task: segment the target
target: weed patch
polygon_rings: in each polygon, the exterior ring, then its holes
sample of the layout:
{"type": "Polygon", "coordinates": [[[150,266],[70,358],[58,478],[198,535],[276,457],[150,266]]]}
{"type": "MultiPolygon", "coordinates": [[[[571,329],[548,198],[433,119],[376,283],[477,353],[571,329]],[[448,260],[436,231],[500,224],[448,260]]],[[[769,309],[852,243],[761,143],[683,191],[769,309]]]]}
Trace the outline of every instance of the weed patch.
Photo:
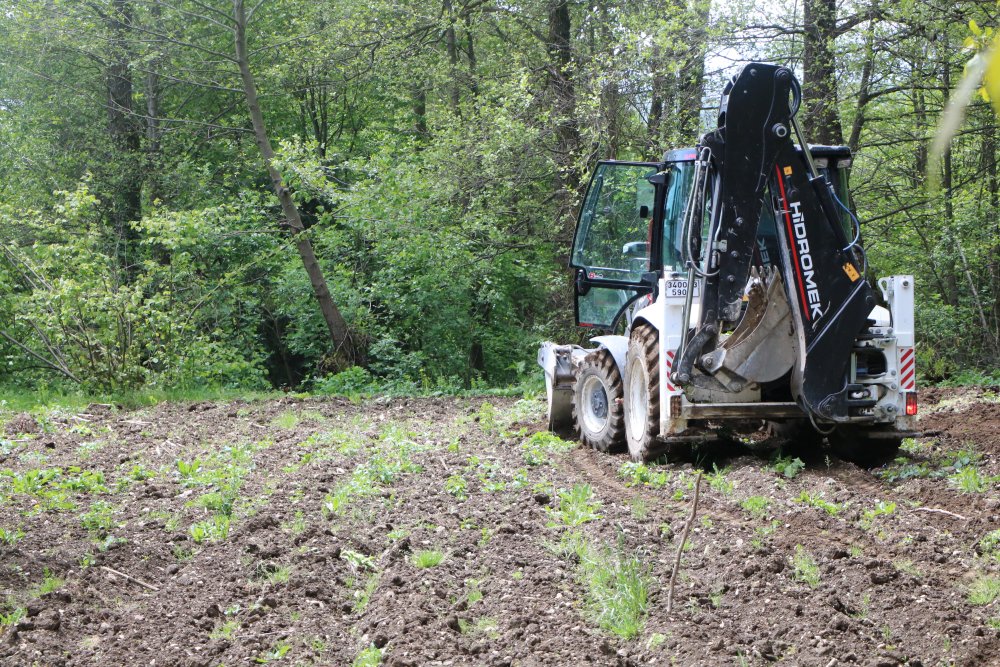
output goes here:
{"type": "Polygon", "coordinates": [[[444,559],[445,555],[442,551],[434,550],[422,550],[413,553],[410,560],[413,565],[418,568],[426,568],[435,567],[441,563],[444,559]]]}
{"type": "Polygon", "coordinates": [[[562,524],[568,527],[576,527],[584,523],[595,520],[600,518],[599,510],[601,503],[595,499],[591,486],[584,484],[577,484],[570,490],[563,490],[559,492],[559,503],[557,508],[546,510],[553,521],[552,525],[562,524]]]}
{"type": "Polygon", "coordinates": [[[796,545],[794,555],[792,561],[794,578],[814,588],[818,586],[820,582],[820,573],[819,568],[814,558],[800,545],[796,545]]]}
{"type": "Polygon", "coordinates": [[[550,463],[550,456],[568,451],[576,447],[576,443],[566,441],[547,431],[540,431],[532,435],[521,444],[522,456],[526,464],[530,466],[538,466],[550,463]]]}
{"type": "Polygon", "coordinates": [[[984,606],[990,604],[1000,596],[1000,577],[983,575],[980,576],[969,586],[967,599],[971,605],[984,606]]]}

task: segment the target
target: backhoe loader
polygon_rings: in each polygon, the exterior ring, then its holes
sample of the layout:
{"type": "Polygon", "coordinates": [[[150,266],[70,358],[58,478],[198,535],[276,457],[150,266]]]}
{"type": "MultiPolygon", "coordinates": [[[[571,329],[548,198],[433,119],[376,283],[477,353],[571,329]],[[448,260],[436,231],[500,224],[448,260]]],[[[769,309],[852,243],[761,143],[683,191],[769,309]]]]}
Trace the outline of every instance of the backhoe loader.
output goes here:
{"type": "Polygon", "coordinates": [[[904,438],[915,434],[917,407],[914,356],[914,281],[910,274],[871,279],[858,219],[852,211],[847,179],[853,158],[847,147],[808,145],[796,119],[802,89],[790,68],[751,62],[727,83],[722,96],[716,129],[704,135],[694,149],[669,150],[659,162],[599,161],[581,205],[570,261],[574,272],[576,324],[609,332],[590,339],[591,348],[543,342],[537,356],[546,378],[549,429],[603,451],[625,448],[639,462],[730,432],[768,427],[784,437],[821,445],[824,438],[840,457],[867,464],[893,455],[904,438]]]}

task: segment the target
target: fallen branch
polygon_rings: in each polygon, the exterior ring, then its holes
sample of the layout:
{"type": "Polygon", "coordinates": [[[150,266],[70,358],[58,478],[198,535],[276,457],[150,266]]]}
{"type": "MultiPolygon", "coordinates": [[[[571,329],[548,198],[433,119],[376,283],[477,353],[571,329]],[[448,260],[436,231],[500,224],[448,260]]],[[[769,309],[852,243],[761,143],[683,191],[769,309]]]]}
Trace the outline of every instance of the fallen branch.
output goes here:
{"type": "Polygon", "coordinates": [[[676,578],[680,565],[683,549],[687,541],[690,531],[695,519],[697,510],[700,492],[700,487],[702,479],[702,474],[700,471],[696,479],[690,514],[684,527],[680,541],[678,545],[674,563],[669,584],[669,589],[666,612],[671,614],[675,588],[676,578]]]}
{"type": "Polygon", "coordinates": [[[100,566],[101,569],[145,588],[154,592],[159,592],[158,588],[150,584],[144,582],[131,576],[106,566],[100,566]]]}
{"type": "Polygon", "coordinates": [[[967,521],[968,518],[959,514],[955,513],[946,510],[935,508],[919,507],[914,509],[914,511],[921,511],[931,513],[937,513],[953,517],[960,520],[967,521]]]}

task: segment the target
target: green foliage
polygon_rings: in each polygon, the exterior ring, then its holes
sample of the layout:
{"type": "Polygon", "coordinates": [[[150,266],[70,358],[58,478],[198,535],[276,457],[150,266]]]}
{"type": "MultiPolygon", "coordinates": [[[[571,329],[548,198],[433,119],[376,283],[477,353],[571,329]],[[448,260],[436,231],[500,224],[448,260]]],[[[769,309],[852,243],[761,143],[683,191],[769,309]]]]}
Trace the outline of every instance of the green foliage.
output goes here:
{"type": "Polygon", "coordinates": [[[654,470],[645,464],[631,461],[627,461],[622,463],[618,470],[618,475],[625,480],[627,486],[637,486],[642,485],[654,488],[661,488],[665,486],[669,480],[667,472],[654,470]]]}
{"type": "Polygon", "coordinates": [[[521,444],[522,456],[526,464],[530,466],[536,466],[548,464],[550,455],[567,451],[574,448],[576,444],[562,439],[548,431],[540,431],[533,434],[521,444]]]}
{"type": "Polygon", "coordinates": [[[794,458],[778,456],[774,461],[772,465],[773,469],[778,473],[789,479],[794,479],[805,467],[803,461],[797,457],[794,458]]]}
{"type": "Polygon", "coordinates": [[[373,644],[367,648],[361,651],[352,662],[351,667],[377,667],[382,664],[383,650],[376,648],[373,644]]]}

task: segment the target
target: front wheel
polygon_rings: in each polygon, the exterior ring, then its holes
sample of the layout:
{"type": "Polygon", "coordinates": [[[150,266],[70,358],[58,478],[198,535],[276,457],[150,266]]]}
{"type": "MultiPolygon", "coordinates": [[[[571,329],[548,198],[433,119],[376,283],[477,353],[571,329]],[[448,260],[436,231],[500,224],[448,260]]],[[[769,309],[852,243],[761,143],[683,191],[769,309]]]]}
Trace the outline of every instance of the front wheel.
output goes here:
{"type": "Polygon", "coordinates": [[[591,448],[605,452],[620,448],[624,439],[624,425],[621,401],[622,397],[622,379],[613,357],[607,349],[601,349],[590,353],[584,358],[576,374],[573,404],[573,418],[581,441],[591,448]]]}
{"type": "Polygon", "coordinates": [[[659,347],[657,330],[646,324],[640,324],[634,328],[631,334],[626,358],[624,396],[624,408],[626,440],[631,458],[639,462],[647,460],[653,456],[659,434],[660,408],[660,384],[658,360],[659,347]]]}

